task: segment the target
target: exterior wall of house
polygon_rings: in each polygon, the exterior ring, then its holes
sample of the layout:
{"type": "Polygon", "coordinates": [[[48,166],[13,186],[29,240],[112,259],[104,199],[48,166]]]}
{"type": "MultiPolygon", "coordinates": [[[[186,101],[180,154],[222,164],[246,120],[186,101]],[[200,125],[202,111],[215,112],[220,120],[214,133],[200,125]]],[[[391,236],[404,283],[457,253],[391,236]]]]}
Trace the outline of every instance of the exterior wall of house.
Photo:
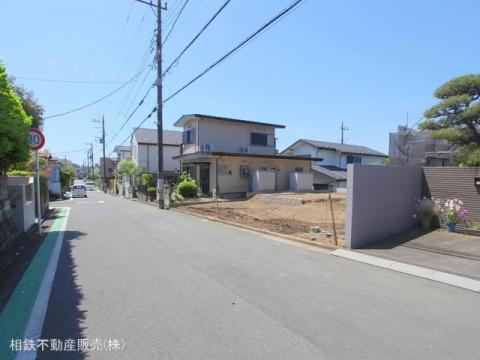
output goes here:
{"type": "Polygon", "coordinates": [[[223,157],[218,160],[218,167],[227,166],[226,174],[219,170],[218,181],[219,194],[232,193],[242,193],[252,191],[251,184],[251,177],[255,170],[264,170],[277,169],[276,174],[276,191],[289,191],[289,173],[294,171],[305,172],[310,172],[310,160],[300,161],[296,160],[259,158],[237,157],[223,157]],[[240,176],[240,166],[248,166],[250,171],[250,177],[245,178],[240,176]]]}
{"type": "Polygon", "coordinates": [[[134,136],[131,145],[131,159],[138,167],[139,165],[138,161],[139,161],[138,149],[138,145],[135,138],[134,136]]]}
{"type": "MultiPolygon", "coordinates": [[[[364,155],[358,155],[354,154],[352,155],[357,157],[357,156],[361,157],[361,164],[366,165],[382,165],[383,163],[383,157],[370,156],[364,155]]],[[[342,154],[341,157],[340,161],[340,165],[336,165],[342,168],[347,168],[347,154],[342,154]]],[[[325,165],[324,163],[321,164],[325,165]]]]}
{"type": "MultiPolygon", "coordinates": [[[[338,151],[325,149],[318,149],[310,144],[302,143],[294,150],[288,152],[288,155],[299,156],[306,156],[323,158],[323,161],[318,164],[321,165],[325,165],[336,166],[342,168],[347,168],[347,156],[350,154],[345,154],[338,151]]],[[[361,157],[361,163],[367,165],[383,165],[383,157],[352,154],[355,156],[361,157]]]]}
{"type": "Polygon", "coordinates": [[[183,151],[184,154],[191,153],[202,150],[202,146],[206,144],[214,145],[212,151],[236,153],[241,153],[241,148],[248,147],[250,154],[275,155],[275,128],[270,126],[265,126],[250,124],[227,122],[205,119],[192,120],[184,125],[184,131],[191,129],[195,129],[195,137],[196,142],[193,144],[184,144],[183,151]],[[267,134],[267,146],[251,145],[251,132],[267,134]]]}
{"type": "MultiPolygon", "coordinates": [[[[151,144],[140,144],[132,143],[132,159],[137,165],[141,171],[145,171],[151,173],[156,173],[158,170],[158,149],[157,145],[151,144]]],[[[180,146],[164,145],[163,149],[164,165],[164,171],[180,171],[180,160],[174,160],[173,157],[180,155],[180,146]]]]}

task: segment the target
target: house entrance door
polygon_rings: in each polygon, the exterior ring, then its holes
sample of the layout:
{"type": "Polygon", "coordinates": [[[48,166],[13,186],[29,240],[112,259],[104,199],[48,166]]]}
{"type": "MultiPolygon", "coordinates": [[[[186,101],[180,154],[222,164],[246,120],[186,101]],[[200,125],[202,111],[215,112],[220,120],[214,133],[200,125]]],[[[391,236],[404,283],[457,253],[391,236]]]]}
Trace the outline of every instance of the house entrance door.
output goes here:
{"type": "Polygon", "coordinates": [[[207,195],[208,194],[210,190],[209,181],[210,165],[208,164],[202,164],[200,165],[199,184],[200,188],[203,195],[207,195]]]}

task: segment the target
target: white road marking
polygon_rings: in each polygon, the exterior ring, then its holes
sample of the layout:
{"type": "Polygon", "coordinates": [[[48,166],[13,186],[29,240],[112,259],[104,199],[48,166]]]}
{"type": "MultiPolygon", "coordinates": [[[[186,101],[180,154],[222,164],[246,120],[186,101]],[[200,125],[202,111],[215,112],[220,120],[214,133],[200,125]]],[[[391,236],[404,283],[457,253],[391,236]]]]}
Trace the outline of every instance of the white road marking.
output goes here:
{"type": "MultiPolygon", "coordinates": [[[[24,334],[24,339],[40,339],[43,326],[53,283],[63,242],[65,230],[70,210],[70,207],[62,207],[66,210],[63,222],[61,225],[55,246],[53,250],[42,282],[24,334]]],[[[36,358],[36,351],[23,351],[17,353],[16,360],[32,360],[36,358]]]]}

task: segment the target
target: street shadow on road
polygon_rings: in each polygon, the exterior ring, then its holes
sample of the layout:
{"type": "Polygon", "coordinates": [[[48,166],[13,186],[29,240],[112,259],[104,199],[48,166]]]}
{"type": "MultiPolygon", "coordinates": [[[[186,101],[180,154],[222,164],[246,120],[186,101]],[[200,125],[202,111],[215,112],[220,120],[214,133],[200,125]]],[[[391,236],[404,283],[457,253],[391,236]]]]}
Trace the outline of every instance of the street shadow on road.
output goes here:
{"type": "Polygon", "coordinates": [[[81,305],[84,297],[82,293],[82,289],[77,280],[77,275],[76,266],[73,258],[72,251],[76,241],[80,240],[85,233],[77,231],[64,231],[64,240],[61,252],[49,302],[47,314],[43,325],[42,336],[43,339],[58,339],[62,341],[64,346],[67,340],[72,344],[74,340],[74,350],[67,351],[64,349],[61,351],[46,350],[37,352],[37,359],[82,359],[86,358],[86,353],[82,351],[78,350],[78,340],[85,339],[85,328],[84,323],[86,315],[85,311],[81,310],[81,305]]]}
{"type": "Polygon", "coordinates": [[[396,235],[390,236],[379,241],[367,245],[361,248],[364,249],[392,249],[398,246],[402,245],[418,238],[425,235],[432,231],[426,231],[419,228],[414,228],[396,235]]]}

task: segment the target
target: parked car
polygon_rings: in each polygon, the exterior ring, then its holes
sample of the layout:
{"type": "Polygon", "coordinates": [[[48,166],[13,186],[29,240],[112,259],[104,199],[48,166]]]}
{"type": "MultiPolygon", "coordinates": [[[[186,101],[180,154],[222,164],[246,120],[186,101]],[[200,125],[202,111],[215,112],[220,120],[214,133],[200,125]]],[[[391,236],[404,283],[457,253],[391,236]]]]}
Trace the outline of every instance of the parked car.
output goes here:
{"type": "Polygon", "coordinates": [[[95,188],[95,183],[92,181],[86,181],[85,184],[86,190],[89,191],[93,191],[95,188]]]}
{"type": "Polygon", "coordinates": [[[77,184],[72,186],[72,190],[71,195],[73,198],[76,197],[87,197],[87,193],[86,186],[82,184],[77,184]]]}

